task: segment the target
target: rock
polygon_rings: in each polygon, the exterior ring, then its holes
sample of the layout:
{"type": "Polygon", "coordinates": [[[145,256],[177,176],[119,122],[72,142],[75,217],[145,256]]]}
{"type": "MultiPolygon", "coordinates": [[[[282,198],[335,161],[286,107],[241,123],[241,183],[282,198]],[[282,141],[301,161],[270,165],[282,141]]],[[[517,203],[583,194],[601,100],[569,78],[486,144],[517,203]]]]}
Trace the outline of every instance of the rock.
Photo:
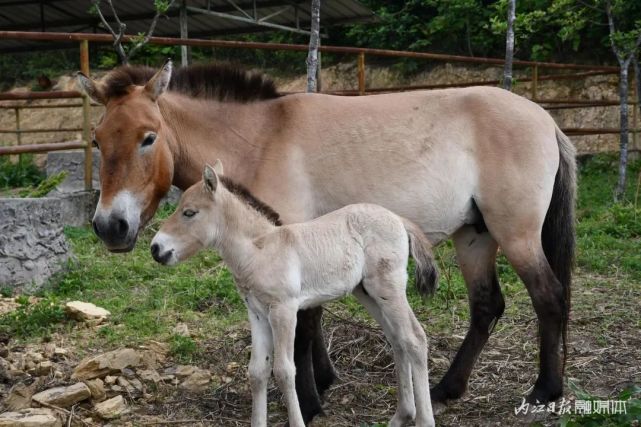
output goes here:
{"type": "Polygon", "coordinates": [[[43,408],[29,408],[14,412],[6,412],[0,415],[0,427],[62,427],[62,423],[60,419],[56,417],[55,413],[51,409],[43,408]]]}
{"type": "Polygon", "coordinates": [[[30,385],[23,383],[17,383],[11,388],[8,395],[4,401],[5,408],[11,411],[17,411],[30,407],[32,396],[41,383],[41,381],[35,381],[30,385]]]}
{"type": "Polygon", "coordinates": [[[175,369],[174,373],[176,377],[180,378],[184,378],[192,375],[198,368],[194,366],[190,365],[178,365],[175,369]]]}
{"type": "Polygon", "coordinates": [[[209,371],[197,368],[195,372],[186,379],[180,384],[180,388],[192,392],[201,392],[205,391],[208,387],[211,381],[211,374],[209,371]]]}
{"type": "Polygon", "coordinates": [[[105,400],[106,394],[103,381],[99,378],[84,381],[85,384],[89,389],[93,400],[99,402],[105,400]]]}
{"type": "Polygon", "coordinates": [[[54,356],[56,356],[60,358],[65,357],[68,355],[68,350],[63,348],[57,347],[55,347],[54,352],[54,356]]]}
{"type": "Polygon", "coordinates": [[[34,367],[34,368],[29,371],[30,374],[34,376],[48,376],[54,370],[54,366],[52,362],[50,361],[44,361],[39,363],[34,367]]]}
{"type": "Polygon", "coordinates": [[[103,402],[99,403],[95,405],[94,409],[97,415],[104,419],[114,419],[120,417],[127,409],[127,407],[123,397],[120,395],[114,397],[103,402]]]}
{"type": "Polygon", "coordinates": [[[36,394],[32,397],[32,401],[45,403],[65,408],[73,405],[92,396],[90,390],[84,383],[80,382],[67,387],[56,387],[36,394]]]}
{"type": "Polygon", "coordinates": [[[65,310],[68,316],[79,321],[90,321],[98,323],[102,322],[112,314],[107,310],[90,303],[78,301],[72,301],[65,304],[65,310]]]}
{"type": "Polygon", "coordinates": [[[184,323],[177,323],[173,329],[174,334],[186,337],[190,336],[190,334],[188,326],[184,323]]]}
{"type": "Polygon", "coordinates": [[[72,375],[72,379],[84,380],[96,378],[120,372],[127,367],[136,367],[142,362],[141,355],[136,351],[129,348],[124,348],[105,353],[97,356],[85,359],[76,367],[72,375]]]}
{"type": "Polygon", "coordinates": [[[116,376],[107,375],[105,378],[105,384],[111,385],[116,383],[118,377],[116,376]]]}
{"type": "Polygon", "coordinates": [[[146,369],[148,370],[143,370],[138,372],[138,374],[142,381],[146,383],[152,383],[156,384],[161,382],[162,380],[161,376],[160,375],[156,370],[152,369],[146,369]]]}

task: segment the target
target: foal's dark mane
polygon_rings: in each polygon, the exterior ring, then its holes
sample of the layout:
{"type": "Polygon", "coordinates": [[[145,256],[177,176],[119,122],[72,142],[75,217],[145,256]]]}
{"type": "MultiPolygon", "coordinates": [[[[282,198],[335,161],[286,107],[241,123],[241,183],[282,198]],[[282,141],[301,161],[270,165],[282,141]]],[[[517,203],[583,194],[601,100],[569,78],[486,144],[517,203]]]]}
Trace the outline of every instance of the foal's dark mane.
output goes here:
{"type": "MultiPolygon", "coordinates": [[[[272,99],[280,97],[273,81],[262,74],[247,71],[233,65],[222,63],[211,63],[207,64],[199,64],[173,69],[169,90],[193,97],[211,99],[222,101],[233,101],[245,103],[261,100],[272,99]]],[[[108,98],[116,98],[127,94],[132,85],[145,85],[158,70],[145,66],[135,66],[125,65],[117,68],[108,73],[103,80],[103,93],[108,98]]]]}
{"type": "Polygon", "coordinates": [[[277,226],[282,225],[279,214],[268,205],[257,198],[244,186],[224,176],[220,176],[219,178],[221,182],[228,191],[237,196],[253,209],[257,211],[269,220],[273,224],[277,226]]]}

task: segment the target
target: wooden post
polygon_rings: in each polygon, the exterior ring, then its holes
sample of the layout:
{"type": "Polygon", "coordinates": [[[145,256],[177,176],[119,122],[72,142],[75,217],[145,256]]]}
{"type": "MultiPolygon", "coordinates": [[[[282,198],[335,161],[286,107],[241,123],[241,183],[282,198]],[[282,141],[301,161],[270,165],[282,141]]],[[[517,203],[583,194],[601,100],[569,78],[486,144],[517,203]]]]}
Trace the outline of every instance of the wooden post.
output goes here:
{"type": "Polygon", "coordinates": [[[16,107],[17,108],[14,108],[15,113],[16,131],[17,141],[17,145],[21,145],[21,134],[20,129],[21,131],[20,118],[20,108],[16,107]]]}
{"type": "MultiPolygon", "coordinates": [[[[179,23],[180,25],[180,39],[188,39],[188,18],[186,5],[186,1],[183,0],[180,7],[179,23]]],[[[181,45],[181,64],[183,67],[189,65],[189,47],[185,45],[181,45]]]]}
{"type": "MultiPolygon", "coordinates": [[[[93,174],[92,167],[93,166],[91,137],[90,124],[90,100],[85,94],[83,97],[83,116],[82,137],[85,144],[85,159],[84,172],[85,190],[89,192],[92,188],[92,178],[93,174]]],[[[87,76],[90,74],[89,65],[89,55],[88,40],[82,40],[80,44],[80,66],[81,72],[87,76]]]]}
{"type": "Polygon", "coordinates": [[[538,96],[538,65],[535,65],[532,69],[532,99],[533,101],[537,100],[538,96]]]}
{"type": "Polygon", "coordinates": [[[365,52],[360,52],[358,58],[358,83],[359,95],[364,95],[366,87],[365,86],[365,52]]]}

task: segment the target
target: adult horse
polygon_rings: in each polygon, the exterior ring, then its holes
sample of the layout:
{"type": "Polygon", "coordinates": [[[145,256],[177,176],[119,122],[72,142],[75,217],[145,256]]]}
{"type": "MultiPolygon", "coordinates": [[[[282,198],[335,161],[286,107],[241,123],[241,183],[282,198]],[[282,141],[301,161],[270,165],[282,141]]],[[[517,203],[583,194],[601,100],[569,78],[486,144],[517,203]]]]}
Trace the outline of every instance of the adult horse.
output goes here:
{"type": "MultiPolygon", "coordinates": [[[[445,377],[432,389],[432,400],[441,402],[462,396],[474,363],[504,309],[504,299],[496,276],[495,259],[499,245],[527,288],[539,320],[540,345],[539,374],[528,400],[547,402],[562,396],[566,335],[570,303],[571,270],[574,252],[575,152],[571,143],[542,107],[502,89],[484,87],[400,93],[358,97],[300,94],[280,96],[270,80],[232,68],[213,65],[188,66],[173,73],[170,61],[158,71],[143,67],[123,67],[113,70],[99,83],[79,74],[78,83],[89,96],[107,108],[95,131],[95,142],[101,153],[101,194],[92,225],[111,252],[129,251],[134,247],[138,233],[150,219],[172,183],[183,189],[199,180],[204,164],[221,158],[232,180],[239,182],[280,213],[284,223],[306,221],[351,203],[364,202],[379,204],[417,223],[435,244],[451,236],[468,289],[471,317],[470,328],[445,377]]],[[[295,345],[296,383],[305,422],[321,411],[319,395],[333,382],[335,376],[324,345],[320,325],[321,310],[299,311],[295,345]]]]}

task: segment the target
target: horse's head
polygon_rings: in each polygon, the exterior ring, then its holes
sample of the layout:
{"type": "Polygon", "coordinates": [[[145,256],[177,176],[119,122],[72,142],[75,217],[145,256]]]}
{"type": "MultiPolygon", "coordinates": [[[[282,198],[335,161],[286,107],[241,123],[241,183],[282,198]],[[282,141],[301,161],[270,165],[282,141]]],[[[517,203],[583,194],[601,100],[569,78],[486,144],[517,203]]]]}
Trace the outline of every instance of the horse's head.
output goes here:
{"type": "Polygon", "coordinates": [[[173,176],[173,159],[169,144],[169,130],[163,121],[158,100],[168,86],[171,78],[172,65],[169,60],[155,75],[144,69],[140,69],[137,74],[130,68],[125,67],[112,71],[100,82],[96,82],[80,73],[77,78],[79,85],[90,98],[105,106],[106,110],[94,132],[94,144],[99,148],[101,156],[100,173],[101,189],[99,202],[93,220],[94,230],[111,252],[125,252],[133,249],[139,232],[153,216],[161,199],[169,190],[173,176]],[[139,80],[146,71],[144,82],[139,80]]]}
{"type": "Polygon", "coordinates": [[[222,163],[218,159],[213,167],[208,165],[204,168],[202,181],[193,185],[183,193],[177,209],[163,224],[153,239],[151,245],[151,252],[154,259],[158,262],[165,265],[172,265],[188,259],[202,249],[212,245],[221,238],[221,227],[223,223],[224,195],[227,191],[221,190],[220,177],[223,172],[222,163]]]}

